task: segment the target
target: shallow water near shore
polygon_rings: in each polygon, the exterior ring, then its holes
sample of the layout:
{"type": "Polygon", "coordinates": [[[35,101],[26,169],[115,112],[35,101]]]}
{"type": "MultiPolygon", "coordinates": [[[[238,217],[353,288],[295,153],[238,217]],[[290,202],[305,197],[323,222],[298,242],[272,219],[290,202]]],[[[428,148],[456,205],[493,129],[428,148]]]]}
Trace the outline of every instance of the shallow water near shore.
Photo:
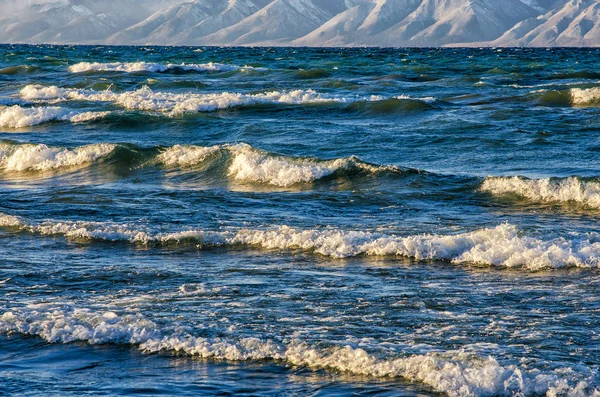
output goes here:
{"type": "Polygon", "coordinates": [[[434,395],[467,396],[524,395],[594,396],[599,394],[600,314],[600,233],[597,226],[600,213],[600,75],[596,69],[599,49],[345,49],[29,46],[0,46],[0,247],[0,393],[11,395],[434,395]]]}

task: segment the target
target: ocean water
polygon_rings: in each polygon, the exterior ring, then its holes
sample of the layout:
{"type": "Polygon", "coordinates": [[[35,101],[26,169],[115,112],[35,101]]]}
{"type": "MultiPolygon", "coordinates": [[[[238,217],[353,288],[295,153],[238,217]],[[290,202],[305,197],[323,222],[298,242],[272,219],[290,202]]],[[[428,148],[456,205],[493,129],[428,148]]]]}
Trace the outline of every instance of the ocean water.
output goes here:
{"type": "Polygon", "coordinates": [[[365,396],[600,396],[600,70],[600,49],[350,49],[9,46],[0,47],[0,394],[20,396],[142,395],[365,396]]]}

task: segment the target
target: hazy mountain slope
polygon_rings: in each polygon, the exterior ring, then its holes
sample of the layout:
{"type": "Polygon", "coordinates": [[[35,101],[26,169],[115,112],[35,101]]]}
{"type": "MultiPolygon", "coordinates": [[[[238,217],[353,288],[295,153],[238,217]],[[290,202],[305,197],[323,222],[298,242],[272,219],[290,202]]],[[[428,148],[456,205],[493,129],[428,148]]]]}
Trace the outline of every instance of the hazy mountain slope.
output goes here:
{"type": "Polygon", "coordinates": [[[530,18],[520,22],[514,27],[492,42],[492,44],[500,46],[594,46],[600,44],[600,2],[592,0],[570,0],[557,10],[553,10],[535,18],[530,18]]]}
{"type": "Polygon", "coordinates": [[[234,25],[208,36],[202,41],[206,44],[226,44],[237,45],[260,44],[273,44],[290,42],[309,33],[317,28],[334,16],[323,8],[318,6],[310,0],[274,0],[265,7],[234,25]]]}
{"type": "Polygon", "coordinates": [[[225,4],[220,0],[205,0],[203,1],[178,3],[158,11],[146,19],[110,37],[108,41],[114,44],[170,44],[175,36],[201,22],[210,16],[212,12],[220,10],[225,4]]]}
{"type": "Polygon", "coordinates": [[[150,0],[142,2],[138,0],[59,0],[33,1],[12,2],[13,6],[6,5],[2,9],[3,15],[0,19],[0,41],[9,43],[14,42],[43,43],[74,43],[103,42],[109,36],[130,26],[141,18],[145,19],[159,6],[170,1],[150,0]]]}
{"type": "Polygon", "coordinates": [[[220,1],[224,7],[215,8],[216,11],[195,25],[188,29],[173,37],[173,42],[180,44],[197,44],[204,41],[204,37],[234,25],[257,12],[266,5],[264,1],[263,2],[248,0],[229,0],[226,5],[224,1],[220,1]]]}
{"type": "Polygon", "coordinates": [[[378,34],[372,36],[365,40],[363,44],[391,46],[417,46],[444,45],[454,43],[466,43],[477,40],[482,41],[494,40],[506,31],[506,26],[513,26],[524,18],[539,14],[534,9],[518,0],[487,1],[477,0],[423,0],[419,6],[402,21],[378,34]]]}
{"type": "Polygon", "coordinates": [[[319,45],[314,43],[323,43],[321,45],[337,45],[362,44],[367,43],[365,39],[377,34],[400,22],[420,5],[421,0],[375,0],[358,2],[344,12],[339,14],[316,30],[301,38],[294,41],[294,45],[319,45]]]}
{"type": "Polygon", "coordinates": [[[468,45],[513,46],[600,46],[600,0],[0,0],[0,43],[56,43],[160,45],[283,45],[306,46],[422,46],[468,45]]]}
{"type": "Polygon", "coordinates": [[[304,46],[312,46],[316,45],[325,46],[344,46],[356,41],[358,36],[357,32],[359,28],[363,23],[374,7],[372,3],[362,3],[354,6],[335,16],[324,24],[306,35],[293,41],[293,45],[304,46]]]}

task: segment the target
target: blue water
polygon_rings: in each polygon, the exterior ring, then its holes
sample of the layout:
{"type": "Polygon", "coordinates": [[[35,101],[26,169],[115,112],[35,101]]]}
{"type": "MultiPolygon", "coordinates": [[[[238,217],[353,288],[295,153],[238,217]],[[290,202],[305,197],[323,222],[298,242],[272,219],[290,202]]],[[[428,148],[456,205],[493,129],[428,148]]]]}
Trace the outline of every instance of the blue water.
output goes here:
{"type": "Polygon", "coordinates": [[[600,209],[600,92],[599,49],[341,49],[15,46],[0,46],[0,290],[0,393],[8,395],[278,395],[484,396],[507,395],[591,396],[600,394],[600,297],[600,233],[596,228],[600,209]]]}

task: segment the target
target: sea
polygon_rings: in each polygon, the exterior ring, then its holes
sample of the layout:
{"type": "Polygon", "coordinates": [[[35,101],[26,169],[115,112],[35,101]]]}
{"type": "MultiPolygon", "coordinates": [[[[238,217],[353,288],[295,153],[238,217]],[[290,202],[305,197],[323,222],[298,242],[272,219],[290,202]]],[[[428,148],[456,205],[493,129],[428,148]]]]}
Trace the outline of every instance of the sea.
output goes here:
{"type": "Polygon", "coordinates": [[[0,58],[0,395],[20,396],[600,396],[600,49],[524,48],[441,49],[152,47],[1,45],[0,58]]]}

